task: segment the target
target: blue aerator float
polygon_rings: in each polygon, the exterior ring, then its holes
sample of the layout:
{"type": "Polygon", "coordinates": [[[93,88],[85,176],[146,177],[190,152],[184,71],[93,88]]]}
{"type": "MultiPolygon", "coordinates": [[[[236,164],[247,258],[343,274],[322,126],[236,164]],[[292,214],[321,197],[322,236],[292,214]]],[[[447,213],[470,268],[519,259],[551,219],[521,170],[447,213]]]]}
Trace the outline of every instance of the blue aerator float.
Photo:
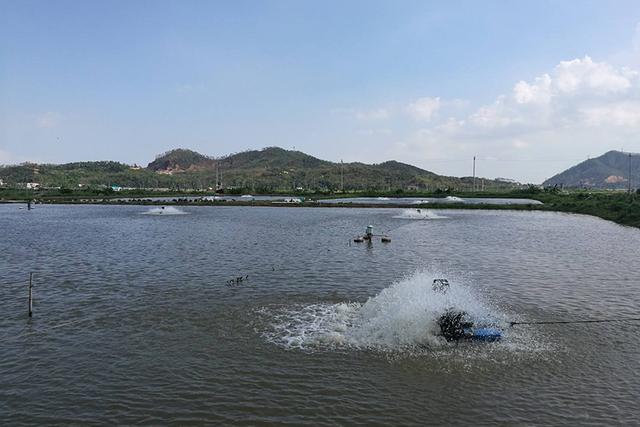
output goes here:
{"type": "Polygon", "coordinates": [[[437,322],[440,328],[441,335],[448,341],[457,341],[466,340],[488,342],[492,342],[500,340],[503,335],[501,330],[492,326],[477,326],[468,318],[467,314],[463,311],[453,309],[449,309],[439,318],[437,322]]]}
{"type": "Polygon", "coordinates": [[[465,337],[472,340],[477,341],[492,342],[497,341],[501,339],[503,335],[501,330],[497,328],[493,327],[481,327],[473,329],[469,330],[469,329],[465,330],[465,337]]]}

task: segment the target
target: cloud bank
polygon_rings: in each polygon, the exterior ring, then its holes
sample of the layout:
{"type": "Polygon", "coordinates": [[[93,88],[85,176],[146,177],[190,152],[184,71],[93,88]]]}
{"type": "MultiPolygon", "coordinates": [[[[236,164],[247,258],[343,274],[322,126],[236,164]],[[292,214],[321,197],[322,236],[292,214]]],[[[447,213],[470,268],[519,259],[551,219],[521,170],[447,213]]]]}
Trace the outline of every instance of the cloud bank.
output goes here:
{"type": "MultiPolygon", "coordinates": [[[[425,124],[407,132],[406,136],[395,143],[390,153],[403,160],[423,159],[422,166],[441,165],[477,156],[488,167],[483,171],[487,177],[514,176],[528,182],[540,182],[580,159],[601,154],[612,149],[639,147],[636,140],[640,131],[640,79],[638,71],[625,67],[619,67],[585,56],[581,58],[559,62],[553,69],[530,80],[518,80],[508,93],[497,96],[493,102],[479,106],[462,116],[435,114],[446,101],[436,97],[422,97],[407,104],[406,112],[410,117],[425,124]],[[523,165],[526,161],[529,172],[523,174],[523,165]]],[[[456,169],[457,174],[465,175],[467,166],[456,169]]]]}

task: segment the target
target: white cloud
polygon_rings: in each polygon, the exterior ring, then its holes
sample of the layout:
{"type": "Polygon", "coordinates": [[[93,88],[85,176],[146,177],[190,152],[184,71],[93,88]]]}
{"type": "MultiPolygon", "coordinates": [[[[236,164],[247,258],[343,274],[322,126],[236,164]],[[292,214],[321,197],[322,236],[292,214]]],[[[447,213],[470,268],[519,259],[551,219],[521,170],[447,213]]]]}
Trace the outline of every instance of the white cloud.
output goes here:
{"type": "Polygon", "coordinates": [[[464,159],[476,155],[485,162],[493,156],[491,170],[496,172],[485,176],[510,176],[527,182],[540,182],[589,155],[599,155],[611,149],[640,147],[636,135],[640,133],[640,80],[638,72],[629,68],[619,67],[586,57],[561,62],[551,70],[529,81],[523,80],[517,82],[509,93],[499,96],[491,103],[477,107],[467,114],[439,120],[434,113],[448,102],[435,98],[421,98],[434,101],[413,102],[411,113],[430,123],[412,131],[396,145],[396,157],[418,163],[423,159],[422,166],[428,169],[439,161],[444,163],[440,173],[452,173],[460,163],[459,175],[467,175],[464,159]],[[536,161],[536,159],[556,158],[567,159],[565,163],[536,161]],[[509,162],[509,158],[517,159],[522,163],[509,162]]]}
{"type": "Polygon", "coordinates": [[[591,94],[604,95],[611,93],[622,92],[628,90],[631,86],[630,78],[634,77],[634,73],[631,73],[626,69],[617,70],[605,63],[600,63],[594,62],[588,55],[581,59],[576,59],[569,61],[562,61],[556,66],[554,83],[556,89],[560,92],[571,94],[575,94],[581,92],[586,92],[591,94]]]}
{"type": "Polygon", "coordinates": [[[46,112],[40,115],[36,119],[36,127],[45,129],[48,128],[52,128],[58,125],[60,121],[61,117],[61,113],[51,112],[46,112]]]}
{"type": "Polygon", "coordinates": [[[360,109],[348,108],[337,108],[331,110],[332,113],[356,119],[360,121],[372,121],[385,120],[391,118],[391,111],[386,108],[360,109]]]}
{"type": "Polygon", "coordinates": [[[580,111],[584,118],[585,124],[592,126],[611,126],[634,127],[640,128],[640,101],[638,102],[623,102],[606,105],[582,108],[580,111]]]}
{"type": "Polygon", "coordinates": [[[441,105],[440,98],[438,97],[433,98],[431,97],[424,97],[416,100],[410,103],[407,107],[407,111],[415,120],[424,121],[430,121],[436,112],[440,109],[441,105]]]}
{"type": "Polygon", "coordinates": [[[469,122],[480,128],[488,129],[497,128],[503,128],[513,123],[517,119],[512,114],[508,114],[508,109],[505,104],[505,97],[499,97],[493,104],[481,107],[469,117],[469,122]]]}
{"type": "Polygon", "coordinates": [[[521,81],[516,84],[513,90],[515,99],[518,104],[528,104],[532,103],[537,104],[546,104],[550,102],[551,98],[551,78],[547,73],[536,79],[534,83],[530,84],[524,81],[521,81]]]}
{"type": "Polygon", "coordinates": [[[388,110],[384,108],[380,108],[376,109],[358,111],[354,111],[354,116],[359,120],[382,120],[387,119],[391,116],[388,110]]]}
{"type": "Polygon", "coordinates": [[[359,135],[366,136],[371,136],[390,135],[392,132],[392,130],[387,128],[382,128],[378,129],[359,129],[355,132],[359,135]]]}
{"type": "Polygon", "coordinates": [[[479,137],[485,132],[508,129],[515,133],[527,133],[540,130],[583,125],[632,126],[638,124],[638,104],[640,100],[638,89],[638,73],[628,68],[616,68],[604,62],[595,62],[588,56],[582,59],[560,62],[551,74],[546,73],[536,78],[532,82],[520,81],[514,85],[510,96],[501,95],[491,104],[480,107],[470,115],[467,122],[475,128],[466,127],[466,131],[476,133],[479,137]]]}

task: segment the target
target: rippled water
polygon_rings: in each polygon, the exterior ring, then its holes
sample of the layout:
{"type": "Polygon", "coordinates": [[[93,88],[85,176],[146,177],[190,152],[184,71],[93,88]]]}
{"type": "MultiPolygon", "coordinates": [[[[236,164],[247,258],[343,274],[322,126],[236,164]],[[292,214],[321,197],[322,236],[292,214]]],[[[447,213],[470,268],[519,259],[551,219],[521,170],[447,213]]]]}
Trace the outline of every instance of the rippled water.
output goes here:
{"type": "Polygon", "coordinates": [[[340,209],[233,207],[179,207],[186,214],[164,215],[143,206],[38,206],[32,211],[20,210],[14,205],[0,205],[0,424],[126,424],[337,425],[516,424],[635,424],[640,417],[637,401],[640,391],[640,323],[620,323],[507,327],[509,321],[600,318],[638,316],[640,267],[637,262],[640,231],[590,217],[541,212],[475,211],[443,210],[420,214],[401,209],[340,209]],[[472,343],[448,344],[435,335],[434,316],[447,305],[460,306],[475,316],[491,318],[505,329],[505,340],[489,344],[472,343]],[[393,237],[391,243],[354,244],[351,240],[369,224],[393,237]],[[29,321],[26,314],[27,272],[34,271],[34,317],[29,321]],[[430,281],[447,276],[453,289],[446,297],[433,294],[430,281]]]}

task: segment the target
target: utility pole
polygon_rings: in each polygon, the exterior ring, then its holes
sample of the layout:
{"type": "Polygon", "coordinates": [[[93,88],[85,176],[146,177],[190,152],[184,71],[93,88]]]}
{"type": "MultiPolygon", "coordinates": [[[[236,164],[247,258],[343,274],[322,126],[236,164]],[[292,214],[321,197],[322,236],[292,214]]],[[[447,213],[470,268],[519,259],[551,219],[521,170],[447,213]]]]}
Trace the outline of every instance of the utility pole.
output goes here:
{"type": "Polygon", "coordinates": [[[216,167],[216,174],[215,189],[216,193],[220,188],[219,173],[219,160],[217,160],[215,165],[216,167]]]}
{"type": "Polygon", "coordinates": [[[631,153],[629,153],[628,158],[628,189],[629,195],[631,192],[631,153]]]}
{"type": "Polygon", "coordinates": [[[473,159],[473,190],[475,193],[476,189],[476,179],[475,175],[476,171],[476,156],[474,156],[473,159]]]}

